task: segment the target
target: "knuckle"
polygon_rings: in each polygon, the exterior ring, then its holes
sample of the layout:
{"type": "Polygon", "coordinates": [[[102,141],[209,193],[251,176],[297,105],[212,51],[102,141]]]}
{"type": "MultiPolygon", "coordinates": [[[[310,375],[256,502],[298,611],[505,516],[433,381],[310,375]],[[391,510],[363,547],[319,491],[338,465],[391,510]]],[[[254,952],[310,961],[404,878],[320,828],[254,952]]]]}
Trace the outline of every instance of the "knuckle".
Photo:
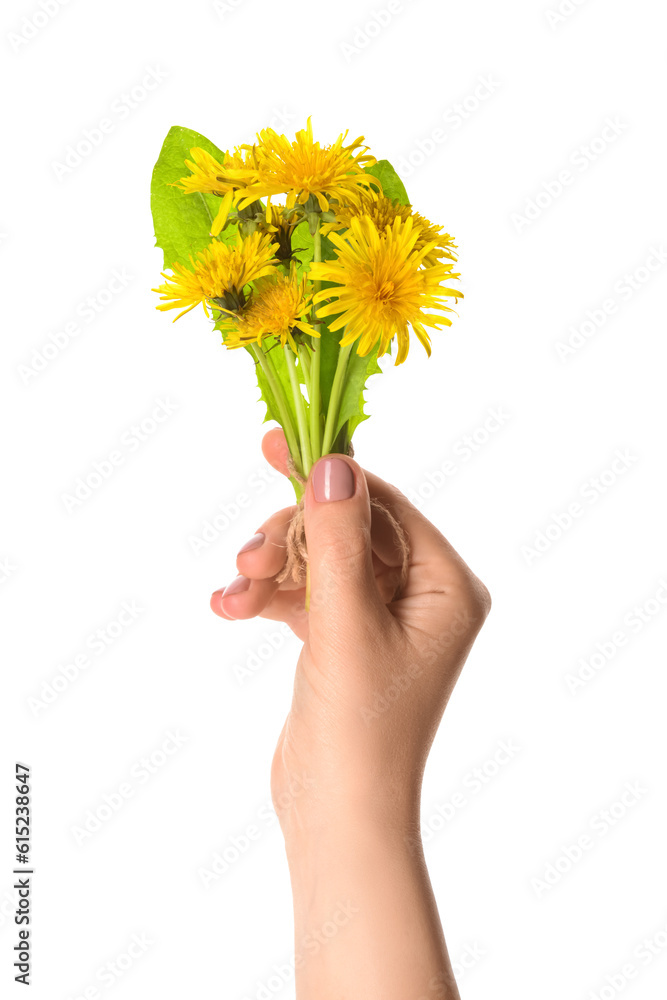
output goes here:
{"type": "Polygon", "coordinates": [[[458,606],[469,622],[471,628],[480,628],[490,611],[492,602],[490,593],[485,584],[471,571],[466,567],[462,567],[453,579],[449,588],[456,601],[458,606]]]}
{"type": "Polygon", "coordinates": [[[462,590],[461,596],[463,605],[474,624],[480,626],[484,622],[490,611],[491,607],[491,597],[487,587],[475,575],[471,573],[462,590]]]}

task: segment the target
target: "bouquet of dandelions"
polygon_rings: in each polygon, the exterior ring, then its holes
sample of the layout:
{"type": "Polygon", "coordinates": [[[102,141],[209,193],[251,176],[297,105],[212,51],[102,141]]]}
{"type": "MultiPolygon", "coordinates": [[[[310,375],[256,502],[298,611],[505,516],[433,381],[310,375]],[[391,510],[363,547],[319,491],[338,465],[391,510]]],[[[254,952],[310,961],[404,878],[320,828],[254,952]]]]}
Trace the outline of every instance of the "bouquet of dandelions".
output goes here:
{"type": "MultiPolygon", "coordinates": [[[[351,454],[352,433],[364,418],[364,390],[367,377],[381,371],[376,360],[395,346],[395,364],[403,363],[408,353],[410,328],[430,355],[429,329],[452,325],[446,300],[463,297],[449,282],[457,278],[455,245],[449,235],[412,210],[404,186],[388,161],[372,158],[362,137],[346,144],[347,132],[329,146],[315,142],[310,119],[292,142],[269,127],[258,133],[256,143],[225,152],[193,130],[174,126],[167,135],[153,173],[151,195],[156,241],[171,272],[159,289],[161,310],[180,309],[176,319],[200,304],[227,349],[245,348],[253,358],[267,420],[277,420],[284,432],[291,459],[292,480],[299,503],[313,462],[332,452],[351,454]]],[[[290,528],[286,565],[280,579],[303,580],[306,557],[302,515],[299,508],[290,528]]],[[[401,529],[385,510],[396,531],[400,547],[407,552],[401,529]]]]}

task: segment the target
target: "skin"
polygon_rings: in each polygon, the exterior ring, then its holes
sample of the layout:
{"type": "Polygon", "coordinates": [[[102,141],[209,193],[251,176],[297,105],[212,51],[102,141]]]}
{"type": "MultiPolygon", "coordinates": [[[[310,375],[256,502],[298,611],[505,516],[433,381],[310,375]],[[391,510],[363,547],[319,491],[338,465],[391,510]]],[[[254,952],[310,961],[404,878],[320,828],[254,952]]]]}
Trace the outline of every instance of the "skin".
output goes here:
{"type": "MultiPolygon", "coordinates": [[[[452,1000],[459,997],[425,863],[419,829],[419,805],[424,766],[442,715],[466,658],[491,606],[488,591],[438,530],[395,488],[360,468],[351,458],[339,456],[354,472],[355,491],[351,499],[316,501],[311,473],[304,496],[305,527],[311,578],[311,607],[306,613],[304,587],[274,581],[284,563],[286,531],[296,507],[280,510],[257,529],[267,537],[260,546],[237,556],[237,570],[250,584],[247,590],[224,596],[222,590],[214,592],[210,606],[222,619],[233,620],[258,616],[286,622],[304,644],[296,669],[292,705],[273,757],[271,791],[285,839],[294,899],[296,984],[298,1000],[452,1000]],[[406,532],[410,546],[409,578],[395,600],[402,559],[394,532],[382,512],[371,509],[370,496],[387,506],[406,532]]],[[[264,436],[263,453],[272,466],[287,475],[287,447],[278,428],[264,436]]]]}

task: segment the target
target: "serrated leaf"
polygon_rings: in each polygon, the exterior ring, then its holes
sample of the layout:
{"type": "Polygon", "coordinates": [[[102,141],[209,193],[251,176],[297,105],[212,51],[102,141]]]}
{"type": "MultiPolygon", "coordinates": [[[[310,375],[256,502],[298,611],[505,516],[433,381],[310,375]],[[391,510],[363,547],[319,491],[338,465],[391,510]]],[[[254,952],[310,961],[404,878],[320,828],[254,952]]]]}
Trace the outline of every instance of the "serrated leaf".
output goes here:
{"type": "Polygon", "coordinates": [[[365,357],[360,357],[353,348],[349,356],[341,402],[337,428],[334,436],[338,435],[347,422],[347,439],[350,440],[357,426],[370,416],[364,412],[365,401],[364,396],[367,380],[371,375],[381,373],[381,369],[377,360],[377,348],[365,357]]]}
{"type": "MultiPolygon", "coordinates": [[[[313,261],[314,245],[314,239],[309,230],[307,219],[303,220],[296,227],[292,235],[292,248],[296,251],[295,258],[298,264],[297,270],[300,277],[303,269],[313,261]]],[[[321,257],[322,261],[330,260],[336,258],[336,248],[326,236],[321,237],[321,257]]]]}
{"type": "MultiPolygon", "coordinates": [[[[190,259],[212,242],[210,234],[211,225],[220,206],[220,198],[206,193],[186,193],[172,184],[189,173],[185,163],[193,147],[201,147],[221,161],[224,155],[210,140],[193,130],[174,125],[168,132],[153,171],[151,183],[151,205],[157,246],[164,250],[164,268],[170,268],[173,263],[189,265],[190,259]]],[[[235,238],[236,226],[230,226],[220,235],[223,241],[228,242],[235,238]]]]}
{"type": "Polygon", "coordinates": [[[373,166],[365,168],[365,172],[378,178],[381,182],[384,195],[391,200],[398,200],[400,204],[405,205],[411,204],[403,183],[391,164],[388,160],[383,159],[376,162],[373,166]]]}

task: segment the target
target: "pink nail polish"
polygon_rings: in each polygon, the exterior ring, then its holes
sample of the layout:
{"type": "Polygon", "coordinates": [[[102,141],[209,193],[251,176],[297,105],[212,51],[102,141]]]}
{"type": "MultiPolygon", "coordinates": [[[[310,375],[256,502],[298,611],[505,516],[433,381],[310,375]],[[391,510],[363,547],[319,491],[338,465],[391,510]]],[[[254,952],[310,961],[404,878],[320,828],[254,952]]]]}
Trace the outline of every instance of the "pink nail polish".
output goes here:
{"type": "Polygon", "coordinates": [[[355,480],[353,470],[344,459],[332,456],[320,460],[315,466],[312,475],[312,484],[314,496],[317,502],[343,500],[351,498],[355,491],[355,480]]]}
{"type": "Polygon", "coordinates": [[[265,534],[259,531],[240,548],[238,554],[241,554],[258,548],[265,542],[265,534]]]}
{"type": "Polygon", "coordinates": [[[222,594],[222,599],[233,595],[242,593],[248,590],[251,583],[250,579],[242,575],[238,575],[224,590],[222,594]]]}

